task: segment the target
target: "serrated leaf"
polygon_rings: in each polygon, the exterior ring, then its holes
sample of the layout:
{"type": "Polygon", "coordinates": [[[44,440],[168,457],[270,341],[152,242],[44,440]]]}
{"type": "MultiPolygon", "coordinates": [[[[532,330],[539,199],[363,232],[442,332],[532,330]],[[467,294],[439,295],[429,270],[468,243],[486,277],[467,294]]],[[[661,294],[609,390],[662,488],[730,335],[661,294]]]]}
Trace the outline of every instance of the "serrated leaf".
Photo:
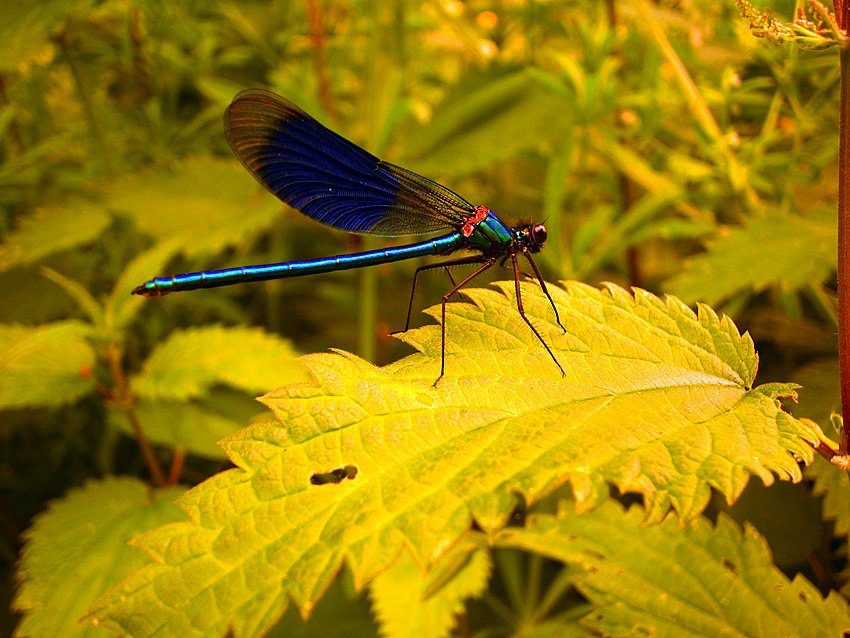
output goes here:
{"type": "Polygon", "coordinates": [[[346,637],[359,638],[375,638],[379,636],[378,628],[373,618],[366,595],[355,593],[350,574],[343,572],[333,583],[317,605],[308,620],[303,620],[298,614],[296,608],[290,608],[277,624],[266,634],[267,638],[332,638],[342,630],[346,637]]]}
{"type": "Polygon", "coordinates": [[[645,512],[637,506],[624,513],[621,505],[612,502],[579,516],[569,504],[557,516],[545,515],[531,517],[525,529],[511,528],[501,531],[497,543],[525,549],[583,568],[576,578],[577,588],[597,609],[583,620],[584,624],[607,637],[631,637],[636,635],[709,637],[714,636],[839,636],[850,627],[850,607],[835,591],[824,600],[816,588],[800,575],[791,581],[773,564],[767,543],[752,526],[746,525],[743,531],[730,519],[721,513],[715,528],[703,517],[690,522],[684,527],[671,518],[656,526],[644,526],[645,512]]]}
{"type": "Polygon", "coordinates": [[[787,215],[752,218],[742,227],[729,230],[718,239],[710,244],[707,252],[690,260],[683,272],[667,282],[667,289],[688,303],[699,301],[714,304],[729,297],[740,290],[752,290],[758,292],[772,285],[780,285],[788,289],[797,289],[808,283],[822,281],[836,268],[836,211],[823,210],[807,216],[787,215]]]}
{"type": "MultiPolygon", "coordinates": [[[[155,443],[173,448],[182,447],[192,454],[215,459],[224,458],[225,454],[217,442],[238,430],[262,411],[262,407],[254,400],[233,392],[217,391],[202,401],[192,402],[162,401],[141,401],[135,406],[136,415],[148,439],[155,443]]],[[[130,436],[135,434],[124,410],[115,410],[110,413],[110,423],[130,436]]]]}
{"type": "MultiPolygon", "coordinates": [[[[220,635],[230,627],[236,637],[254,635],[273,623],[290,596],[307,614],[345,559],[359,587],[372,580],[408,548],[419,565],[436,563],[469,528],[473,518],[484,531],[504,526],[520,492],[530,504],[571,478],[581,499],[598,494],[606,481],[645,496],[649,520],[661,520],[671,507],[683,518],[693,518],[706,506],[712,486],[733,501],[754,473],[769,483],[774,475],[799,481],[801,474],[796,456],[810,462],[813,444],[824,436],[813,423],[798,421],[781,410],[777,396],[793,394],[793,385],[773,384],[751,389],[758,361],[749,336],[739,334],[732,321],[702,306],[698,316],[675,299],[661,300],[640,289],[633,296],[614,285],[603,291],[576,282],[551,290],[568,334],[555,328],[550,306],[536,285],[522,284],[526,312],[547,338],[568,375],[564,379],[516,313],[513,296],[482,289],[467,291],[474,303],[450,304],[447,329],[447,376],[433,387],[439,368],[440,328],[432,325],[409,332],[404,339],[422,351],[381,370],[351,355],[327,354],[304,357],[316,381],[289,385],[263,398],[277,418],[255,424],[221,442],[237,469],[220,474],[189,492],[181,501],[193,522],[154,530],[140,541],[157,562],[138,572],[91,609],[92,617],[135,635],[220,635]],[[352,465],[359,471],[328,484],[314,486],[310,477],[352,465]]],[[[513,282],[497,284],[512,293],[513,282]]]]}
{"type": "Polygon", "coordinates": [[[93,386],[91,371],[96,356],[86,338],[91,334],[91,327],[78,321],[62,321],[33,328],[19,325],[0,325],[0,408],[17,408],[27,406],[54,406],[71,402],[90,391],[93,386]]]}
{"type": "Polygon", "coordinates": [[[380,622],[382,635],[386,638],[405,638],[411,636],[423,638],[442,638],[449,634],[455,623],[455,616],[463,611],[466,598],[480,595],[486,586],[491,568],[489,553],[470,544],[454,548],[441,562],[438,568],[425,575],[409,554],[402,554],[398,562],[374,580],[370,590],[375,613],[380,622]]]}
{"type": "MultiPolygon", "coordinates": [[[[236,245],[269,226],[281,209],[281,202],[264,192],[235,159],[223,159],[203,156],[190,159],[172,167],[126,177],[116,181],[108,190],[106,202],[109,207],[129,215],[141,231],[159,239],[174,242],[182,246],[184,254],[191,257],[216,253],[227,247],[236,245]]],[[[146,278],[161,274],[149,273],[146,278]]]]}
{"type": "Polygon", "coordinates": [[[850,533],[850,476],[847,472],[819,457],[806,470],[806,476],[814,481],[813,495],[823,497],[823,518],[835,521],[835,534],[846,536],[850,533]]]}
{"type": "Polygon", "coordinates": [[[214,383],[221,383],[250,392],[257,392],[289,382],[300,381],[308,378],[304,367],[296,361],[297,356],[288,342],[259,328],[210,326],[173,332],[166,341],[158,345],[145,362],[141,372],[133,378],[132,387],[141,398],[183,400],[203,395],[214,383]]]}
{"type": "Polygon", "coordinates": [[[100,481],[92,481],[52,502],[48,510],[40,514],[26,534],[26,544],[18,573],[21,584],[13,606],[24,614],[14,636],[60,636],[64,638],[83,636],[107,636],[111,634],[99,628],[79,624],[78,620],[90,603],[133,570],[146,562],[142,552],[129,546],[128,542],[137,534],[163,524],[181,519],[183,515],[173,501],[185,490],[176,488],[153,491],[141,481],[125,478],[110,478],[100,481]]]}
{"type": "Polygon", "coordinates": [[[89,242],[98,237],[110,222],[110,215],[100,203],[82,200],[72,200],[63,204],[39,209],[23,218],[17,229],[7,235],[0,247],[0,271],[4,271],[16,266],[31,264],[51,254],[89,242]]]}

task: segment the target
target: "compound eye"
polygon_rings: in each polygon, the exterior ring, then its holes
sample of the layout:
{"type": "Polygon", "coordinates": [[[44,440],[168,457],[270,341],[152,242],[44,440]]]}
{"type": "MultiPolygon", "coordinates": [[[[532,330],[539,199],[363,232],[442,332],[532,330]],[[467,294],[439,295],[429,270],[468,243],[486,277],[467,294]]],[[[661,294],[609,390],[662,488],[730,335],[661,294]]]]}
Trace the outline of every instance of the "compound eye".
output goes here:
{"type": "Polygon", "coordinates": [[[548,235],[546,227],[542,224],[538,224],[533,227],[531,232],[533,241],[538,245],[542,245],[546,240],[548,235]]]}

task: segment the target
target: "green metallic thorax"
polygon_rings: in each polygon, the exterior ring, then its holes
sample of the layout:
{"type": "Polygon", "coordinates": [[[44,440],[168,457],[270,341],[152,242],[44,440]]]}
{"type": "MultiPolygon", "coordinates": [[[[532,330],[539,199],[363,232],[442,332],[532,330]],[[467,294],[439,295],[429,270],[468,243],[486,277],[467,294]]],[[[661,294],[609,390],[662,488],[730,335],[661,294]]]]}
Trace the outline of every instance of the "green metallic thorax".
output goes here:
{"type": "Polygon", "coordinates": [[[490,211],[486,218],[476,225],[472,233],[467,239],[468,244],[477,247],[486,255],[493,253],[504,254],[504,247],[514,243],[514,237],[510,229],[491,211],[490,211]]]}

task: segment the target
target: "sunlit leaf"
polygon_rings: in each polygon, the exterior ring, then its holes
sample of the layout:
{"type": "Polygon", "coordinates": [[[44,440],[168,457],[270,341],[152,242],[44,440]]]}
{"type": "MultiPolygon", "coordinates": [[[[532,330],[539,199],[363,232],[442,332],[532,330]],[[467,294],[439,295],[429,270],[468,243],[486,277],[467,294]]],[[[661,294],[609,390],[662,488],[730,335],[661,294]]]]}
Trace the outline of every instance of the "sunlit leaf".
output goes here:
{"type": "MultiPolygon", "coordinates": [[[[584,508],[599,500],[606,482],[645,497],[648,521],[659,521],[672,509],[683,519],[693,519],[707,504],[712,486],[733,501],[754,473],[767,483],[779,478],[800,480],[799,459],[812,460],[811,444],[824,436],[813,423],[798,421],[780,409],[778,397],[794,391],[785,383],[752,387],[758,360],[748,335],[740,335],[732,321],[702,307],[698,315],[673,298],[663,301],[639,289],[634,296],[615,286],[602,290],[571,282],[551,291],[568,334],[554,327],[551,307],[535,285],[523,284],[526,311],[550,342],[567,375],[565,379],[516,313],[514,297],[495,290],[469,290],[473,303],[451,304],[448,320],[447,376],[434,386],[439,367],[440,329],[432,325],[408,333],[405,339],[422,351],[381,370],[351,355],[327,354],[302,357],[316,380],[286,386],[263,398],[277,418],[256,423],[221,442],[236,467],[194,488],[180,501],[193,521],[151,531],[139,542],[155,559],[91,608],[92,618],[136,636],[162,634],[255,635],[273,623],[290,596],[306,615],[345,559],[359,587],[375,578],[407,550],[424,567],[438,562],[469,529],[473,520],[486,532],[504,526],[520,494],[531,504],[569,479],[584,508]],[[336,472],[339,480],[314,485],[313,476],[336,472]]],[[[512,293],[513,284],[501,282],[500,287],[512,293]]]]}
{"type": "Polygon", "coordinates": [[[850,627],[850,607],[835,591],[824,599],[815,587],[800,575],[791,581],[773,564],[767,543],[752,526],[746,525],[743,531],[722,513],[715,528],[704,517],[691,521],[684,527],[670,518],[657,526],[644,526],[644,512],[637,506],[625,513],[620,505],[610,502],[591,512],[578,515],[569,504],[557,516],[543,515],[532,517],[526,528],[509,528],[500,533],[497,543],[529,550],[583,568],[576,580],[578,589],[597,609],[582,622],[604,636],[629,637],[637,635],[710,637],[715,636],[839,636],[850,627]]]}
{"type": "Polygon", "coordinates": [[[823,210],[807,216],[773,216],[752,218],[743,227],[732,229],[710,245],[707,252],[692,259],[683,272],[667,282],[667,288],[686,302],[702,301],[711,304],[724,300],[739,290],[753,290],[758,292],[772,285],[781,285],[789,289],[796,289],[808,283],[823,281],[836,266],[836,214],[834,210],[823,210]]]}
{"type": "Polygon", "coordinates": [[[455,548],[446,556],[438,567],[426,576],[408,554],[403,554],[395,565],[375,579],[371,587],[371,596],[376,615],[381,625],[382,635],[388,638],[404,638],[411,636],[426,638],[441,638],[448,635],[455,623],[455,616],[463,611],[465,598],[480,595],[486,586],[490,571],[489,552],[466,545],[455,548]]]}
{"type": "MultiPolygon", "coordinates": [[[[108,206],[131,217],[141,231],[161,240],[170,240],[179,243],[187,256],[198,256],[216,253],[227,247],[237,245],[268,227],[274,218],[285,208],[279,201],[262,189],[235,158],[195,157],[176,166],[126,177],[110,185],[105,201],[108,206]]],[[[166,273],[150,273],[147,278],[166,273]]]]}
{"type": "Polygon", "coordinates": [[[87,340],[92,328],[82,322],[64,321],[32,328],[18,325],[0,325],[0,408],[59,405],[73,401],[91,390],[93,386],[92,369],[96,355],[87,340]]]}
{"type": "Polygon", "coordinates": [[[24,614],[15,636],[55,636],[59,637],[106,636],[111,634],[99,628],[79,624],[78,620],[91,602],[132,571],[146,562],[144,554],[127,544],[134,536],[157,526],[184,518],[174,501],[184,490],[177,488],[154,491],[142,482],[127,478],[110,478],[97,482],[93,481],[52,502],[49,509],[40,514],[26,534],[27,542],[19,568],[18,576],[21,584],[13,606],[24,614]]]}
{"type": "Polygon", "coordinates": [[[110,222],[110,216],[104,207],[98,203],[84,200],[72,200],[62,204],[40,209],[22,219],[17,229],[7,235],[0,247],[0,272],[13,267],[33,263],[53,253],[87,243],[98,237],[110,222]]]}
{"type": "Polygon", "coordinates": [[[136,393],[143,398],[181,400],[203,395],[213,383],[221,383],[250,392],[258,392],[289,382],[305,380],[307,376],[303,366],[296,359],[296,354],[287,341],[257,328],[211,326],[174,332],[168,339],[159,345],[145,362],[141,371],[133,380],[132,385],[136,393]]]}

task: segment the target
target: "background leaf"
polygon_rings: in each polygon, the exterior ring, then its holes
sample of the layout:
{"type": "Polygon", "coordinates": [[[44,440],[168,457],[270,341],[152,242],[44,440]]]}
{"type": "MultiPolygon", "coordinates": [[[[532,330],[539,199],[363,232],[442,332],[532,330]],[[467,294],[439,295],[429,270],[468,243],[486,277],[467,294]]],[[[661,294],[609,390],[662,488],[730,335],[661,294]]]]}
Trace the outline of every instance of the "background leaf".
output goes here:
{"type": "Polygon", "coordinates": [[[258,185],[245,171],[237,161],[231,158],[195,157],[170,168],[131,176],[116,181],[109,189],[105,202],[110,208],[130,216],[141,231],[160,240],[167,240],[181,246],[187,256],[210,255],[246,240],[267,227],[283,209],[283,205],[258,185]]]}
{"type": "MultiPolygon", "coordinates": [[[[259,403],[239,392],[218,388],[204,399],[190,401],[142,400],[135,407],[136,415],[150,441],[174,448],[181,447],[193,454],[212,459],[222,459],[226,456],[217,442],[236,431],[265,411],[259,403]]],[[[134,433],[126,411],[114,409],[110,414],[110,423],[130,436],[134,433]]]]}
{"type": "Polygon", "coordinates": [[[426,575],[408,554],[402,554],[397,563],[375,579],[370,588],[375,613],[381,625],[381,634],[387,638],[404,638],[410,636],[425,638],[442,638],[450,633],[455,624],[455,617],[463,611],[466,598],[480,595],[486,586],[491,567],[489,552],[469,544],[460,544],[445,557],[437,568],[426,575]]]}
{"type": "Polygon", "coordinates": [[[834,210],[822,210],[807,216],[774,215],[752,218],[743,227],[730,229],[716,241],[710,244],[707,252],[692,258],[682,273],[668,282],[667,288],[688,303],[700,301],[713,305],[742,289],[752,289],[757,293],[771,285],[781,285],[787,289],[796,289],[808,283],[823,281],[836,266],[836,214],[834,210]]]}
{"type": "Polygon", "coordinates": [[[21,584],[14,605],[24,616],[15,636],[106,636],[111,635],[102,629],[79,624],[78,620],[91,602],[136,568],[145,563],[145,557],[139,550],[129,546],[128,542],[139,533],[184,517],[174,501],[184,489],[174,488],[155,491],[138,480],[126,478],[109,478],[98,482],[92,481],[52,502],[50,508],[38,516],[26,535],[26,545],[18,574],[21,584]]]}
{"type": "Polygon", "coordinates": [[[7,234],[0,246],[0,271],[36,262],[48,255],[94,241],[110,223],[110,214],[97,202],[78,199],[73,199],[58,205],[42,208],[23,218],[19,226],[12,232],[7,234]]]}
{"type": "Polygon", "coordinates": [[[638,635],[677,636],[838,636],[850,628],[850,607],[835,591],[824,599],[815,587],[800,575],[791,581],[773,565],[768,545],[753,527],[745,524],[744,531],[722,513],[715,528],[703,518],[691,521],[684,529],[674,520],[667,520],[657,526],[647,527],[642,522],[646,514],[637,506],[624,513],[621,506],[611,501],[596,510],[579,515],[567,504],[557,517],[548,515],[532,516],[525,529],[511,528],[499,533],[498,544],[534,551],[583,569],[576,579],[578,588],[597,608],[583,620],[585,625],[606,636],[627,637],[638,635]]]}
{"type": "Polygon", "coordinates": [[[768,483],[774,475],[800,480],[796,455],[811,461],[811,444],[823,436],[816,428],[781,411],[777,397],[792,390],[780,383],[751,389],[757,362],[749,337],[739,335],[733,323],[703,307],[698,316],[673,298],[663,302],[640,289],[633,295],[613,286],[604,291],[573,283],[551,291],[569,334],[560,335],[551,331],[551,307],[535,285],[522,287],[531,321],[543,327],[568,375],[563,379],[511,307],[515,301],[493,290],[470,290],[474,304],[452,304],[448,320],[451,355],[446,365],[450,375],[432,387],[439,365],[439,329],[433,325],[408,334],[407,339],[433,351],[431,358],[419,353],[381,370],[350,355],[312,355],[304,358],[316,381],[287,386],[263,398],[277,419],[260,422],[228,438],[222,445],[238,468],[219,475],[189,492],[181,501],[193,522],[153,530],[139,542],[157,561],[138,572],[91,609],[92,618],[139,636],[196,629],[200,617],[207,635],[218,635],[231,627],[236,636],[253,635],[272,624],[290,595],[307,614],[346,558],[359,587],[372,580],[408,548],[419,564],[434,564],[468,530],[473,518],[486,531],[504,526],[520,492],[530,504],[570,478],[580,499],[599,492],[605,481],[645,495],[650,520],[661,520],[671,507],[683,517],[693,518],[706,506],[712,486],[733,500],[754,472],[768,483]],[[311,476],[348,465],[357,466],[358,474],[337,484],[312,485],[311,476]]]}
{"type": "Polygon", "coordinates": [[[143,398],[156,399],[183,400],[202,395],[215,383],[222,383],[250,392],[257,392],[286,383],[306,379],[307,375],[288,342],[257,328],[211,326],[175,332],[154,350],[145,362],[141,372],[133,380],[133,389],[143,398]]]}
{"type": "Polygon", "coordinates": [[[817,458],[814,463],[807,468],[806,473],[807,478],[814,480],[814,487],[813,494],[823,496],[823,518],[834,521],[835,525],[834,531],[836,535],[847,536],[850,532],[850,477],[847,472],[829,463],[821,458],[817,458]]]}
{"type": "Polygon", "coordinates": [[[419,128],[407,141],[407,151],[404,162],[423,174],[461,176],[492,165],[516,155],[520,151],[539,146],[546,140],[557,136],[567,117],[562,104],[534,73],[523,69],[469,78],[460,91],[443,102],[426,125],[419,128]]]}
{"type": "Polygon", "coordinates": [[[3,72],[13,72],[33,63],[34,59],[44,55],[52,46],[49,37],[62,25],[65,15],[76,12],[83,13],[90,3],[84,0],[24,0],[4,6],[4,18],[0,27],[0,46],[4,52],[0,66],[3,72]]]}
{"type": "Polygon", "coordinates": [[[93,389],[92,368],[96,355],[86,339],[92,332],[88,325],[75,321],[64,321],[33,328],[17,325],[0,325],[0,407],[7,408],[29,406],[54,406],[71,402],[93,389]]]}

